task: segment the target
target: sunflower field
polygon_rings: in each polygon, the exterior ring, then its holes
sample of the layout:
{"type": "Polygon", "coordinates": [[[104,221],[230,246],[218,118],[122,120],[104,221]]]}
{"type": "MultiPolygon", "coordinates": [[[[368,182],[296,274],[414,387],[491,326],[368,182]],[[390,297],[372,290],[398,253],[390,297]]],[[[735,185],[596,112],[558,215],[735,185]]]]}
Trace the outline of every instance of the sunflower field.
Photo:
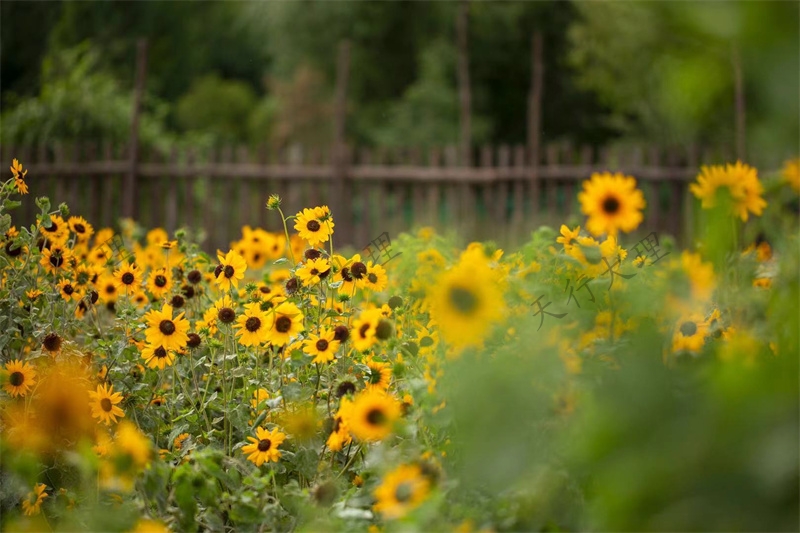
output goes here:
{"type": "Polygon", "coordinates": [[[694,239],[684,247],[643,227],[645,199],[634,177],[604,172],[587,178],[578,197],[585,222],[580,227],[536,228],[516,250],[502,250],[491,242],[466,244],[428,228],[382,238],[362,253],[336,246],[336,215],[325,205],[288,212],[278,196],[263,199],[277,221],[273,231],[244,226],[239,240],[212,256],[202,251],[191,228],[168,233],[123,219],[118,229],[96,228],[67,205],[36,198],[40,214],[30,228],[13,224],[19,195],[36,192],[36,181],[16,159],[0,193],[0,373],[0,522],[4,531],[425,531],[798,530],[798,434],[799,253],[797,228],[800,161],[789,161],[781,172],[761,172],[743,163],[702,167],[690,189],[696,199],[694,239]]]}

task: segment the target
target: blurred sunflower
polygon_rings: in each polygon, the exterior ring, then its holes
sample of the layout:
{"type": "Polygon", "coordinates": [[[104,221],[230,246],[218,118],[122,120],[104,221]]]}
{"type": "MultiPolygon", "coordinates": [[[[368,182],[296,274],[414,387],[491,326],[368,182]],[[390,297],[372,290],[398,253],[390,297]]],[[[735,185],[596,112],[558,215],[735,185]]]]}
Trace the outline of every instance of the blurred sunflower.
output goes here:
{"type": "Polygon", "coordinates": [[[58,283],[59,293],[62,298],[67,302],[80,300],[83,296],[82,293],[77,290],[70,279],[61,279],[58,283]]]}
{"type": "Polygon", "coordinates": [[[703,347],[708,330],[708,325],[702,315],[694,313],[681,317],[676,324],[674,333],[672,346],[673,352],[685,351],[698,352],[703,347]]]}
{"type": "Polygon", "coordinates": [[[382,481],[381,485],[376,488],[374,494],[377,501],[373,507],[375,511],[380,513],[384,519],[393,520],[405,516],[408,512],[421,504],[429,494],[430,482],[428,478],[424,476],[419,465],[412,464],[410,465],[402,465],[386,475],[382,481]]]}
{"type": "Polygon", "coordinates": [[[15,157],[12,161],[12,164],[10,168],[13,174],[16,186],[20,194],[28,194],[28,189],[27,185],[24,180],[26,176],[28,171],[23,169],[22,165],[15,157]]]}
{"type": "Polygon", "coordinates": [[[170,269],[165,268],[161,268],[153,269],[148,276],[147,285],[147,289],[156,299],[160,299],[169,293],[172,288],[172,275],[170,269]]]}
{"type": "Polygon", "coordinates": [[[108,425],[113,424],[117,422],[117,417],[125,417],[124,411],[117,406],[123,399],[122,394],[118,392],[113,393],[113,385],[100,384],[95,391],[90,391],[88,393],[92,400],[91,407],[93,417],[108,425]]]}
{"type": "Polygon", "coordinates": [[[392,374],[390,364],[372,360],[368,360],[367,363],[368,371],[366,377],[366,389],[369,390],[386,391],[389,387],[392,374]]]}
{"type": "Polygon", "coordinates": [[[36,382],[36,371],[34,367],[27,362],[16,359],[6,363],[5,368],[7,374],[4,385],[4,389],[13,397],[21,396],[25,396],[36,382]]]}
{"type": "Polygon", "coordinates": [[[605,172],[592,174],[590,180],[583,181],[583,191],[579,193],[578,198],[581,204],[581,212],[589,217],[586,226],[587,230],[597,237],[603,234],[615,235],[621,230],[627,233],[636,229],[643,219],[642,211],[646,204],[641,190],[637,189],[635,178],[618,173],[613,174],[605,172]]]}
{"type": "Polygon", "coordinates": [[[347,414],[346,421],[352,434],[361,441],[374,442],[382,440],[391,433],[394,423],[401,413],[400,403],[392,396],[382,391],[362,391],[355,399],[351,409],[347,414]]]}
{"type": "Polygon", "coordinates": [[[782,170],[782,179],[798,192],[800,192],[800,158],[797,158],[786,161],[782,170]]]}
{"type": "Polygon", "coordinates": [[[82,217],[78,216],[73,216],[68,219],[67,224],[69,228],[76,236],[77,243],[87,243],[94,233],[93,226],[82,217]]]}
{"type": "Polygon", "coordinates": [[[725,166],[717,165],[701,167],[701,172],[697,177],[697,182],[689,185],[690,191],[700,200],[703,208],[708,209],[715,207],[718,201],[719,191],[726,190],[732,202],[732,214],[739,217],[746,222],[750,213],[760,216],[767,204],[761,197],[763,187],[758,178],[756,169],[738,161],[733,165],[729,164],[725,166]]]}
{"type": "Polygon", "coordinates": [[[495,274],[489,266],[486,258],[482,255],[473,254],[461,261],[454,267],[440,276],[429,297],[431,308],[431,317],[438,323],[442,337],[448,342],[457,347],[480,344],[490,329],[492,324],[503,316],[504,305],[502,292],[496,280],[495,274]]]}
{"type": "Polygon", "coordinates": [[[72,266],[71,264],[72,254],[70,249],[60,244],[53,243],[50,248],[44,248],[42,251],[42,256],[39,263],[50,273],[54,275],[60,275],[69,272],[72,266]]]}
{"type": "Polygon", "coordinates": [[[363,311],[353,323],[351,336],[354,348],[359,351],[365,351],[372,347],[377,341],[376,332],[382,317],[379,310],[374,309],[363,311]]]}
{"type": "Polygon", "coordinates": [[[22,502],[23,513],[27,516],[31,516],[39,514],[41,511],[41,504],[48,495],[45,491],[47,486],[39,482],[34,488],[33,491],[29,492],[26,497],[22,502]]]}
{"type": "Polygon", "coordinates": [[[260,427],[256,427],[256,438],[249,436],[246,439],[252,443],[242,446],[242,453],[248,454],[247,459],[252,462],[257,466],[261,466],[264,462],[277,462],[281,456],[281,452],[278,448],[286,438],[285,434],[280,432],[276,428],[270,431],[260,427]]]}
{"type": "Polygon", "coordinates": [[[384,290],[388,283],[388,277],[384,268],[380,265],[373,265],[373,261],[367,262],[367,270],[366,274],[360,282],[359,285],[361,288],[368,289],[375,292],[380,292],[384,290]]]}

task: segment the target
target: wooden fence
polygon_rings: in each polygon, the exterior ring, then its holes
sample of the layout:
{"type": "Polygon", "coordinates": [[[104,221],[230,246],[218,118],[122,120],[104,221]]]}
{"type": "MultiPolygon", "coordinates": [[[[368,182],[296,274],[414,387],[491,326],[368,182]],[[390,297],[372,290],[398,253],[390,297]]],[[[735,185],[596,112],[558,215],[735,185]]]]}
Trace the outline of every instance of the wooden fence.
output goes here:
{"type": "Polygon", "coordinates": [[[428,150],[410,149],[385,150],[345,149],[340,161],[327,150],[294,147],[278,151],[265,146],[255,150],[244,147],[228,147],[207,151],[173,149],[167,153],[143,150],[133,162],[127,147],[91,142],[34,147],[1,147],[2,168],[8,169],[12,158],[17,156],[29,170],[27,179],[31,192],[13,218],[16,225],[33,223],[37,211],[33,197],[49,196],[54,206],[67,201],[72,213],[82,215],[97,227],[114,225],[122,214],[126,195],[133,195],[134,218],[145,227],[162,226],[171,232],[181,226],[206,231],[205,250],[225,249],[240,236],[241,225],[260,226],[272,231],[282,230],[278,214],[264,209],[269,194],[280,194],[287,216],[309,206],[330,204],[334,215],[337,245],[348,244],[360,249],[385,230],[391,235],[427,224],[441,230],[454,229],[467,239],[490,239],[506,245],[525,239],[539,224],[583,223],[577,198],[582,181],[597,171],[621,171],[636,177],[648,203],[642,230],[669,233],[683,240],[689,199],[687,183],[695,178],[699,163],[728,161],[730,155],[719,151],[701,153],[692,147],[668,149],[637,147],[615,151],[556,144],[545,146],[537,165],[528,164],[525,146],[487,146],[476,149],[472,158],[475,166],[461,166],[456,146],[428,150]],[[122,185],[134,175],[133,193],[122,185]]]}

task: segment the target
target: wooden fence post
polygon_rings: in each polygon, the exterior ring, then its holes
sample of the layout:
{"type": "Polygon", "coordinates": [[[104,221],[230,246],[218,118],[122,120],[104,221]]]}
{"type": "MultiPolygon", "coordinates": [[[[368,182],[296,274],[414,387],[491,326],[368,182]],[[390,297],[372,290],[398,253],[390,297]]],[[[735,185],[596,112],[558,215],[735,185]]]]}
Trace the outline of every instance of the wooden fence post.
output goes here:
{"type": "Polygon", "coordinates": [[[471,132],[471,97],[469,67],[468,40],[468,25],[469,5],[468,0],[460,0],[456,17],[457,49],[458,53],[457,68],[460,111],[460,160],[461,166],[472,166],[471,132]]]}
{"type": "Polygon", "coordinates": [[[137,43],[136,66],[136,73],[129,144],[129,169],[123,180],[122,197],[122,217],[137,219],[137,192],[136,181],[139,153],[139,121],[147,67],[147,39],[139,39],[137,43]]]}
{"type": "Polygon", "coordinates": [[[335,234],[339,244],[352,244],[352,223],[353,213],[348,175],[346,151],[346,111],[347,86],[349,73],[350,51],[350,44],[348,40],[341,41],[338,49],[334,117],[334,132],[332,158],[333,181],[331,191],[331,208],[336,226],[335,234]]]}
{"type": "Polygon", "coordinates": [[[528,103],[528,156],[529,172],[528,177],[531,201],[533,207],[532,212],[534,216],[539,214],[539,198],[538,169],[541,159],[540,151],[541,141],[541,107],[543,95],[543,45],[541,32],[536,31],[532,37],[531,48],[531,82],[528,103]]]}

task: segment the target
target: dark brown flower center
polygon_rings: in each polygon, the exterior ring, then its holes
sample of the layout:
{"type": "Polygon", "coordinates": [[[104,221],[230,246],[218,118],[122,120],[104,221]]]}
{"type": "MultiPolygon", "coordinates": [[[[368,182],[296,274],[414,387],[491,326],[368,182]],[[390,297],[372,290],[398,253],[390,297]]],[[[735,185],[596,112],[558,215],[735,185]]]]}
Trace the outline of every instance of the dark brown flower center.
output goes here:
{"type": "Polygon", "coordinates": [[[395,491],[395,497],[398,502],[403,503],[408,502],[411,498],[413,493],[411,485],[407,482],[403,482],[398,485],[395,491]]]}
{"type": "Polygon", "coordinates": [[[271,440],[269,439],[261,439],[258,444],[258,450],[262,452],[265,452],[269,450],[271,446],[271,440]]]}
{"type": "Polygon", "coordinates": [[[320,230],[321,226],[318,221],[314,220],[312,220],[307,223],[307,229],[312,232],[316,232],[320,230]]]}
{"type": "Polygon", "coordinates": [[[201,338],[198,334],[194,333],[189,333],[188,335],[187,346],[191,348],[195,348],[201,344],[201,338]]]}
{"type": "Polygon", "coordinates": [[[358,280],[362,279],[367,273],[367,268],[365,264],[361,262],[355,262],[351,267],[351,272],[353,277],[358,280]]]}
{"type": "Polygon", "coordinates": [[[343,325],[338,325],[334,330],[334,339],[342,342],[346,341],[349,336],[349,331],[347,327],[343,325]]]}
{"type": "Polygon", "coordinates": [[[14,371],[9,377],[9,382],[13,387],[18,387],[24,383],[24,374],[18,371],[14,371]]]}
{"type": "Polygon", "coordinates": [[[362,338],[366,338],[366,333],[369,329],[370,328],[370,324],[366,323],[368,324],[363,324],[359,329],[359,334],[362,338]]]}
{"type": "Polygon", "coordinates": [[[319,351],[326,351],[329,345],[328,341],[324,339],[319,339],[316,343],[316,349],[319,351]]]}
{"type": "Polygon", "coordinates": [[[193,270],[188,273],[187,278],[190,283],[194,284],[198,284],[202,279],[202,274],[197,270],[193,270]]]}
{"type": "Polygon", "coordinates": [[[370,368],[369,381],[371,384],[376,385],[380,383],[382,379],[382,374],[380,370],[381,369],[370,368]]]}
{"type": "Polygon", "coordinates": [[[60,266],[64,263],[64,259],[60,252],[56,251],[50,257],[49,261],[51,265],[57,268],[62,267],[60,266]]]}
{"type": "Polygon", "coordinates": [[[159,329],[161,333],[167,336],[174,334],[176,330],[175,324],[170,320],[162,320],[159,325],[159,329]]]}
{"type": "Polygon", "coordinates": [[[109,398],[102,398],[100,401],[100,405],[104,412],[110,412],[112,409],[112,404],[109,398]]]}
{"type": "Polygon", "coordinates": [[[605,198],[602,204],[602,208],[605,213],[611,215],[616,214],[620,207],[620,201],[616,197],[610,196],[605,198]]]}
{"type": "Polygon", "coordinates": [[[60,348],[61,344],[61,339],[58,335],[54,333],[50,333],[44,338],[43,345],[45,349],[52,352],[56,351],[60,348]]]}
{"type": "Polygon", "coordinates": [[[250,332],[255,332],[259,330],[261,326],[261,320],[256,317],[249,317],[245,323],[245,328],[250,332]]]}
{"type": "Polygon", "coordinates": [[[374,284],[377,283],[378,279],[377,275],[373,273],[369,273],[367,277],[370,282],[374,284]]]}
{"type": "Polygon", "coordinates": [[[316,268],[312,268],[310,272],[311,275],[314,276],[318,275],[319,273],[319,272],[316,268]]]}
{"type": "Polygon", "coordinates": [[[385,340],[389,339],[391,337],[393,330],[391,322],[387,320],[380,320],[376,328],[375,334],[378,339],[385,340]]]}
{"type": "Polygon", "coordinates": [[[15,257],[21,254],[22,250],[21,246],[15,247],[13,247],[13,241],[9,241],[6,245],[5,248],[7,254],[11,257],[15,257]]]}
{"type": "Polygon", "coordinates": [[[366,416],[366,420],[370,425],[377,426],[381,426],[385,424],[387,420],[386,414],[381,409],[377,408],[373,408],[368,412],[366,416]]]}
{"type": "Polygon", "coordinates": [[[225,277],[230,278],[235,274],[235,268],[230,265],[228,265],[224,267],[224,273],[225,277]]]}
{"type": "Polygon", "coordinates": [[[461,287],[452,287],[449,294],[450,300],[457,310],[464,314],[470,314],[477,306],[477,299],[473,293],[473,292],[461,287]]]}
{"type": "Polygon", "coordinates": [[[234,310],[228,307],[224,307],[218,311],[218,318],[221,322],[226,323],[231,323],[235,318],[235,314],[234,310]]]}
{"type": "Polygon", "coordinates": [[[167,282],[167,278],[164,276],[159,274],[160,275],[155,276],[154,283],[157,287],[162,288],[166,286],[167,282]]]}
{"type": "Polygon", "coordinates": [[[347,282],[352,282],[353,280],[352,276],[350,274],[350,270],[348,267],[344,267],[341,271],[341,275],[343,280],[347,282]]]}
{"type": "Polygon", "coordinates": [[[336,391],[336,396],[340,398],[346,395],[355,393],[356,387],[352,382],[348,381],[344,381],[338,385],[336,391]]]}
{"type": "Polygon", "coordinates": [[[685,321],[687,322],[682,323],[680,327],[680,331],[683,336],[689,337],[694,335],[697,331],[697,326],[694,322],[690,321],[685,321]]]}
{"type": "Polygon", "coordinates": [[[80,234],[85,233],[86,229],[84,225],[80,223],[76,223],[74,226],[74,230],[75,232],[80,234]]]}
{"type": "Polygon", "coordinates": [[[129,272],[125,272],[121,277],[122,282],[127,285],[131,285],[134,281],[135,280],[135,276],[131,273],[129,272]]]}
{"type": "Polygon", "coordinates": [[[183,297],[179,295],[176,294],[171,298],[170,303],[174,308],[181,308],[185,305],[185,301],[183,297]]]}
{"type": "Polygon", "coordinates": [[[154,356],[160,359],[166,358],[168,354],[167,350],[161,346],[160,346],[154,350],[154,356]]]}
{"type": "Polygon", "coordinates": [[[286,333],[291,329],[292,323],[291,319],[285,316],[281,316],[277,318],[275,326],[277,331],[281,333],[286,333]]]}
{"type": "Polygon", "coordinates": [[[73,294],[74,293],[74,289],[72,285],[70,284],[65,284],[62,290],[63,290],[64,293],[69,296],[73,294]]]}

